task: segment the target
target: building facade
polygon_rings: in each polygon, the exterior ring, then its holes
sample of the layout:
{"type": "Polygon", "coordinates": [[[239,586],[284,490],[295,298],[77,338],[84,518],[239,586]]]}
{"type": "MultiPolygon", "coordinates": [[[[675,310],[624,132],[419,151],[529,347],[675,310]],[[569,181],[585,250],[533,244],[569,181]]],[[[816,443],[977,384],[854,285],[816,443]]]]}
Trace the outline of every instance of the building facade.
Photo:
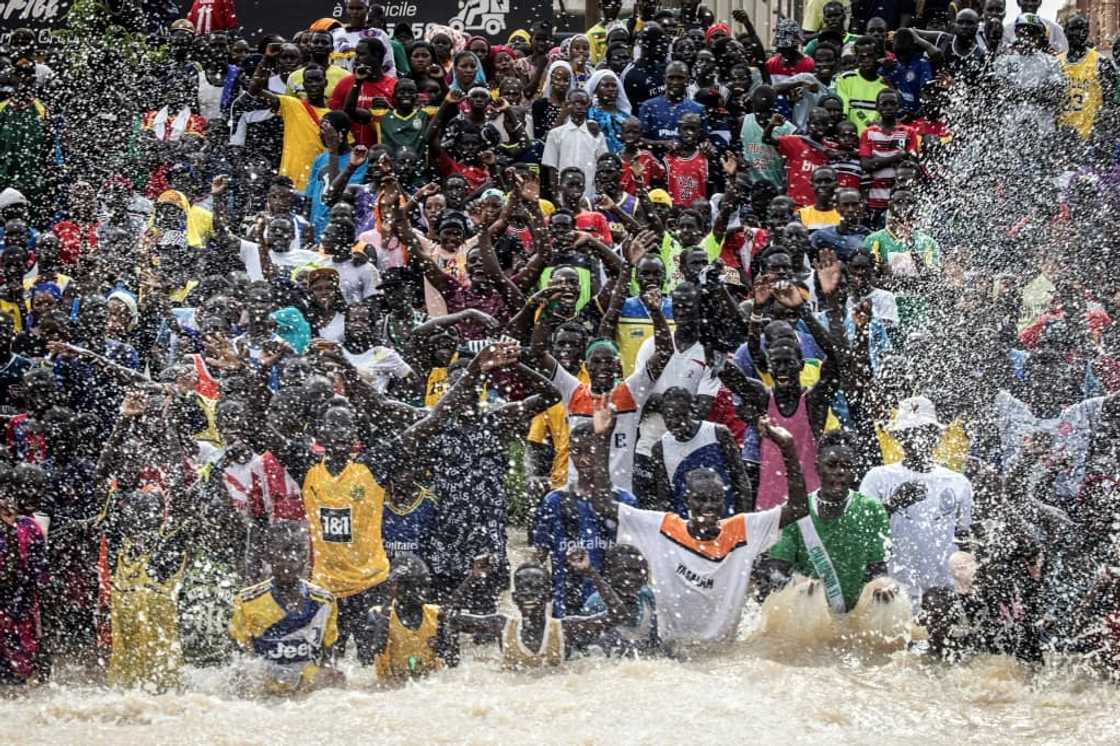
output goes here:
{"type": "Polygon", "coordinates": [[[1057,21],[1062,22],[1068,17],[1077,13],[1083,14],[1089,19],[1090,27],[1090,41],[1096,45],[1099,50],[1111,50],[1113,41],[1120,33],[1120,0],[1071,0],[1057,12],[1057,21]]]}

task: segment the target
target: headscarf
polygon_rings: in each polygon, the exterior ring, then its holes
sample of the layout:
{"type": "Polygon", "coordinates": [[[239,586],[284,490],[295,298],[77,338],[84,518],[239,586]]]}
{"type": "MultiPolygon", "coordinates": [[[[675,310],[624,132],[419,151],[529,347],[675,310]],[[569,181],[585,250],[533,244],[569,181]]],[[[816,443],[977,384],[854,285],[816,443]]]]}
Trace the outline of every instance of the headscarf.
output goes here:
{"type": "Polygon", "coordinates": [[[465,94],[476,85],[488,88],[485,72],[481,62],[475,53],[468,51],[461,51],[452,56],[452,65],[450,73],[449,90],[458,91],[465,94]],[[470,86],[465,90],[459,85],[456,73],[457,62],[465,56],[470,56],[476,61],[476,70],[475,77],[470,86]]]}
{"type": "Polygon", "coordinates": [[[329,33],[337,28],[343,27],[342,22],[335,18],[329,17],[325,17],[316,20],[310,25],[308,30],[312,32],[325,32],[329,33]]]}
{"type": "Polygon", "coordinates": [[[792,47],[800,47],[801,31],[800,24],[792,19],[786,18],[779,18],[776,29],[775,28],[774,43],[775,48],[792,47]]]}
{"type": "Polygon", "coordinates": [[[269,316],[276,324],[276,334],[282,338],[297,354],[302,355],[306,353],[311,341],[311,328],[304,316],[294,307],[289,306],[276,310],[269,316]]]}
{"type": "Polygon", "coordinates": [[[520,39],[527,43],[531,44],[531,35],[526,29],[518,29],[511,32],[507,40],[507,45],[511,47],[516,39],[520,39]]]}
{"type": "Polygon", "coordinates": [[[628,115],[632,114],[632,107],[619,76],[609,69],[602,69],[594,72],[591,77],[585,85],[585,89],[589,95],[591,99],[592,106],[598,106],[598,101],[595,94],[598,87],[604,78],[613,78],[618,87],[618,95],[616,101],[616,108],[621,112],[628,115]]]}
{"type": "Polygon", "coordinates": [[[560,48],[564,58],[570,61],[571,57],[570,50],[574,40],[581,38],[590,45],[590,41],[586,34],[577,33],[561,42],[560,48]]]}
{"type": "Polygon", "coordinates": [[[707,29],[705,33],[705,42],[710,44],[713,36],[717,33],[722,32],[728,37],[731,37],[731,29],[729,25],[725,23],[716,23],[707,29]]]}
{"type": "Polygon", "coordinates": [[[556,60],[550,64],[545,75],[544,86],[542,93],[542,98],[550,101],[552,92],[551,83],[552,74],[558,68],[565,68],[568,72],[574,84],[574,75],[570,64],[565,60],[556,60]]]}
{"type": "MultiPolygon", "coordinates": [[[[424,39],[430,43],[437,36],[442,34],[447,36],[452,40],[451,53],[452,57],[457,53],[463,50],[466,45],[466,39],[462,33],[448,26],[436,24],[430,24],[425,32],[424,39]]],[[[439,60],[434,60],[435,64],[439,64],[439,60]]]]}
{"type": "Polygon", "coordinates": [[[111,292],[107,297],[107,301],[118,300],[124,304],[128,309],[130,313],[130,320],[129,329],[130,331],[136,327],[138,322],[138,301],[136,295],[131,292],[127,289],[122,287],[118,287],[111,292]]]}

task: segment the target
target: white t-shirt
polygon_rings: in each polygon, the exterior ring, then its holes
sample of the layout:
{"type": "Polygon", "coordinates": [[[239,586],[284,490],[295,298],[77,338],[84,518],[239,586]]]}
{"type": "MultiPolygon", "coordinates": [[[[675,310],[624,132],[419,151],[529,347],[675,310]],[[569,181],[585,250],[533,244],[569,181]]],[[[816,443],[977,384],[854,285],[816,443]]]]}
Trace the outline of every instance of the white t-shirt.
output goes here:
{"type": "MultiPolygon", "coordinates": [[[[279,253],[270,249],[269,257],[274,267],[290,269],[307,265],[320,266],[323,258],[316,252],[304,249],[292,249],[279,253]]],[[[258,281],[264,279],[259,253],[259,244],[241,239],[240,244],[240,258],[251,281],[258,281]]]]}
{"type": "MultiPolygon", "coordinates": [[[[632,374],[623,382],[616,385],[609,395],[609,401],[614,404],[616,411],[616,420],[611,440],[610,463],[612,485],[631,492],[634,454],[638,428],[640,408],[648,398],[654,383],[651,379],[645,366],[637,366],[632,374]]],[[[561,394],[570,425],[574,426],[579,420],[592,418],[594,405],[599,398],[591,394],[590,387],[580,383],[577,377],[565,370],[562,365],[558,365],[551,381],[561,394]]],[[[576,478],[575,470],[569,461],[569,472],[572,479],[576,478]]]]}
{"type": "Polygon", "coordinates": [[[891,536],[889,571],[891,576],[908,587],[912,599],[917,605],[926,589],[952,585],[948,564],[949,557],[958,549],[953,540],[957,530],[967,531],[971,525],[973,505],[972,484],[961,474],[938,465],[928,474],[915,471],[899,463],[871,468],[863,479],[858,491],[883,503],[905,482],[917,481],[927,485],[928,497],[919,503],[893,513],[890,518],[891,536]]]}
{"type": "MultiPolygon", "coordinates": [[[[696,342],[685,351],[675,350],[649,394],[659,394],[672,387],[683,387],[694,395],[715,396],[719,393],[720,383],[706,363],[703,344],[696,342]]],[[[640,455],[649,456],[654,445],[667,430],[660,413],[651,413],[641,419],[639,436],[636,451],[640,455]]],[[[635,369],[644,369],[655,353],[656,345],[654,338],[649,336],[640,346],[635,359],[635,369]]]]}
{"type": "Polygon", "coordinates": [[[371,260],[359,266],[354,264],[349,258],[340,262],[330,259],[325,266],[335,269],[339,275],[341,292],[347,305],[357,303],[375,294],[377,287],[380,283],[380,275],[371,260]]]}
{"type": "Polygon", "coordinates": [[[345,315],[337,311],[330,321],[325,326],[313,331],[314,336],[324,339],[340,343],[342,342],[345,335],[345,315]]]}
{"type": "Polygon", "coordinates": [[[379,393],[385,393],[391,378],[404,379],[412,373],[412,369],[396,351],[383,346],[375,346],[364,352],[355,354],[343,348],[343,355],[354,367],[362,378],[368,383],[379,393]]]}
{"type": "Polygon", "coordinates": [[[633,545],[641,551],[649,564],[651,583],[657,601],[659,633],[662,640],[687,642],[724,641],[734,637],[750,582],[752,567],[757,557],[775,544],[780,535],[781,506],[763,512],[738,514],[721,522],[722,532],[715,540],[700,542],[687,533],[686,520],[675,514],[643,510],[619,504],[618,543],[633,545]]]}
{"type": "Polygon", "coordinates": [[[1072,462],[1071,470],[1058,475],[1055,486],[1056,493],[1063,498],[1072,498],[1076,496],[1080,488],[1093,431],[1098,427],[1105,397],[1092,398],[1066,408],[1056,418],[1042,419],[1033,414],[1027,404],[1015,398],[1008,391],[1001,391],[996,395],[995,406],[1003,466],[1006,473],[1020,458],[1025,440],[1036,433],[1047,433],[1053,437],[1053,452],[1063,452],[1072,462]]]}

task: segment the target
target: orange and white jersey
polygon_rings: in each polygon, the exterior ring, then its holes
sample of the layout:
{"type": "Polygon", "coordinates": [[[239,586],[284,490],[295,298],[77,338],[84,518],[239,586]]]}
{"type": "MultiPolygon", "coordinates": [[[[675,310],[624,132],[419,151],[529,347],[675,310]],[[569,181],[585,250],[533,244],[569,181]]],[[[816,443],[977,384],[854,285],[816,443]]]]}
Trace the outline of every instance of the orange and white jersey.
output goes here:
{"type": "Polygon", "coordinates": [[[781,506],[763,512],[738,514],[720,522],[720,532],[715,539],[704,541],[692,537],[687,530],[687,521],[674,513],[642,510],[619,504],[618,543],[633,545],[641,551],[649,564],[651,581],[658,609],[658,633],[663,641],[679,640],[686,642],[721,641],[732,639],[737,628],[755,560],[775,543],[780,535],[781,506]]]}
{"type": "MultiPolygon", "coordinates": [[[[597,404],[606,399],[615,406],[616,421],[611,441],[610,463],[612,483],[615,487],[631,492],[634,451],[636,446],[641,407],[648,398],[656,382],[650,378],[646,365],[637,369],[626,379],[614,387],[609,394],[596,395],[591,392],[590,385],[581,383],[577,377],[558,365],[551,381],[561,393],[571,428],[582,419],[590,420],[597,404]]],[[[569,474],[573,480],[576,476],[574,468],[569,464],[569,474]]]]}

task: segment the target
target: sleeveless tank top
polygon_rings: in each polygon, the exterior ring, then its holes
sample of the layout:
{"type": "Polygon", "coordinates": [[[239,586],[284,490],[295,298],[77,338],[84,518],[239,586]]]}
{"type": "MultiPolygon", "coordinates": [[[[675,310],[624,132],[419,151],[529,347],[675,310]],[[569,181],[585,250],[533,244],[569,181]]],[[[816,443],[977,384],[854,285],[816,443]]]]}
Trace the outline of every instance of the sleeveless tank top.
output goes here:
{"type": "Polygon", "coordinates": [[[565,645],[561,620],[550,617],[547,619],[540,649],[536,651],[530,650],[521,640],[522,619],[518,615],[508,618],[502,636],[503,668],[516,670],[537,669],[547,666],[554,667],[561,666],[564,660],[565,645]]]}
{"type": "Polygon", "coordinates": [[[415,629],[411,629],[402,624],[397,614],[395,606],[390,612],[388,636],[384,651],[375,659],[374,664],[377,677],[382,681],[403,679],[425,675],[440,668],[442,663],[429,643],[438,633],[439,606],[427,604],[423,607],[421,624],[415,629]]]}
{"type": "MultiPolygon", "coordinates": [[[[819,488],[819,479],[815,466],[817,451],[816,439],[812,430],[808,415],[807,402],[808,391],[803,390],[797,408],[789,418],[782,415],[773,394],[770,395],[767,412],[771,422],[784,428],[792,434],[808,493],[819,488]]],[[[779,449],[767,438],[762,438],[759,483],[756,499],[755,510],[762,511],[782,504],[786,501],[788,490],[783,459],[779,449]]]]}
{"type": "MultiPolygon", "coordinates": [[[[688,518],[687,506],[684,499],[687,476],[691,471],[701,468],[710,468],[717,472],[726,486],[730,487],[730,476],[718,438],[715,424],[709,421],[703,421],[695,435],[687,441],[677,440],[672,433],[665,433],[661,439],[664,464],[673,491],[672,510],[683,517],[688,518]]],[[[729,507],[734,501],[729,489],[727,501],[729,507]]],[[[725,517],[732,515],[725,509],[725,517]]]]}

